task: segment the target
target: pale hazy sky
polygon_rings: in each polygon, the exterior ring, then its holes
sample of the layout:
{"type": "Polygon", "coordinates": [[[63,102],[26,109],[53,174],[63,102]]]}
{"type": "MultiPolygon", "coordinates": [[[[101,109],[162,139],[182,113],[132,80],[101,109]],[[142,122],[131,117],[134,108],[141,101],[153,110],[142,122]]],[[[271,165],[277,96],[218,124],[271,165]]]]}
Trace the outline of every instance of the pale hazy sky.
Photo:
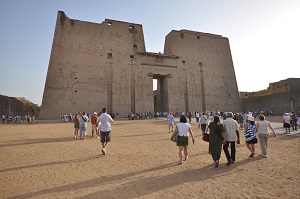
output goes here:
{"type": "Polygon", "coordinates": [[[69,18],[97,23],[101,23],[105,18],[141,24],[143,25],[144,34],[147,52],[163,52],[165,37],[170,31],[184,29],[221,35],[229,38],[231,50],[239,91],[255,91],[266,89],[270,83],[293,77],[300,78],[299,56],[300,52],[300,0],[209,0],[205,1],[201,0],[153,0],[149,1],[137,0],[102,0],[0,0],[0,94],[15,97],[25,97],[34,103],[41,104],[54,33],[56,19],[58,10],[64,11],[69,18]]]}

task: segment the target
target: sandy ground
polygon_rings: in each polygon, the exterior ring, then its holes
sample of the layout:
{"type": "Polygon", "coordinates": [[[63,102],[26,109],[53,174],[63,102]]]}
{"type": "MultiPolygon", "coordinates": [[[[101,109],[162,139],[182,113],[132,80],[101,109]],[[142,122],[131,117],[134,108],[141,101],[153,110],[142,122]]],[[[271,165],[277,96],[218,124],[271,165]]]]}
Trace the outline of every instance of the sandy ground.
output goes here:
{"type": "MultiPolygon", "coordinates": [[[[213,162],[208,152],[208,143],[202,141],[196,122],[191,124],[196,137],[195,145],[189,144],[189,160],[178,166],[178,150],[175,143],[171,142],[166,121],[161,119],[153,120],[116,120],[112,127],[112,142],[108,147],[106,155],[101,155],[101,149],[99,139],[75,140],[73,138],[73,124],[53,122],[39,122],[35,124],[4,125],[0,124],[0,147],[1,151],[0,162],[0,198],[7,198],[285,198],[299,198],[300,170],[299,164],[300,138],[299,131],[292,132],[292,135],[283,135],[282,123],[272,123],[278,136],[269,139],[269,158],[260,157],[260,146],[256,144],[257,150],[254,158],[249,158],[249,153],[244,142],[244,138],[242,133],[242,144],[237,146],[237,159],[235,164],[227,166],[223,151],[219,168],[213,167],[213,162]]],[[[281,122],[281,117],[273,117],[270,121],[281,122]]],[[[88,135],[92,134],[90,123],[88,129],[88,135]]]]}

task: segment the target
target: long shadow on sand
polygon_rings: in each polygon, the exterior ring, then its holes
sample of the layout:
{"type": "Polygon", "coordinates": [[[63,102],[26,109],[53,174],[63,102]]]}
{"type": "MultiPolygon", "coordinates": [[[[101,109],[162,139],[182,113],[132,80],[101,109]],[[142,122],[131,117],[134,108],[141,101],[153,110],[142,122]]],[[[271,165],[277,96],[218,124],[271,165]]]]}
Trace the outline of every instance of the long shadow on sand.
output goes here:
{"type": "Polygon", "coordinates": [[[220,165],[221,168],[215,168],[211,165],[196,169],[192,169],[190,170],[183,168],[182,171],[163,176],[159,176],[141,177],[140,175],[148,172],[152,172],[165,169],[169,169],[171,167],[180,166],[175,163],[169,163],[148,169],[125,173],[123,174],[114,175],[102,177],[61,186],[15,196],[8,198],[24,198],[39,197],[45,194],[52,194],[62,192],[71,192],[77,190],[104,186],[122,182],[122,186],[117,186],[116,188],[104,189],[85,195],[84,198],[132,198],[144,196],[170,188],[178,185],[178,183],[182,184],[192,182],[207,181],[205,180],[213,179],[231,174],[231,170],[236,168],[235,172],[240,172],[243,170],[241,166],[252,162],[262,160],[262,158],[250,158],[237,162],[236,163],[228,167],[220,165]]]}
{"type": "Polygon", "coordinates": [[[22,145],[37,144],[46,143],[61,142],[76,141],[73,138],[69,137],[61,137],[57,138],[48,138],[30,139],[25,139],[10,141],[4,144],[0,144],[0,147],[8,147],[22,145]]]}
{"type": "Polygon", "coordinates": [[[100,159],[98,158],[102,155],[94,155],[96,156],[87,157],[78,159],[74,159],[65,161],[51,162],[40,164],[29,165],[12,168],[9,168],[0,170],[0,173],[5,172],[13,171],[23,169],[36,168],[46,166],[59,165],[64,164],[77,163],[84,162],[95,159],[100,159]]]}

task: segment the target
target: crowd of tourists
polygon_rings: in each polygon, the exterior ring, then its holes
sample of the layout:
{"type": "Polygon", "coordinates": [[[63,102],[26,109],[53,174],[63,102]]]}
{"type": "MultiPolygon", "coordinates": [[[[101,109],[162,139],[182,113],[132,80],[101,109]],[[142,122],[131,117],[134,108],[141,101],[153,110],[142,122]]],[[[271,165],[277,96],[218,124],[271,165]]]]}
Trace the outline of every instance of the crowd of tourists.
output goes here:
{"type": "MultiPolygon", "coordinates": [[[[211,155],[215,166],[218,168],[222,150],[223,150],[227,160],[227,166],[235,163],[236,159],[236,144],[241,144],[240,129],[244,133],[246,147],[249,151],[249,157],[254,159],[256,152],[255,144],[259,143],[261,150],[261,157],[266,158],[268,157],[268,139],[271,132],[273,136],[277,136],[270,122],[266,121],[262,111],[258,116],[258,121],[256,118],[258,113],[254,112],[237,113],[227,112],[212,111],[210,112],[193,112],[181,113],[179,120],[174,126],[175,120],[172,112],[162,115],[162,117],[166,117],[168,122],[169,133],[173,132],[177,132],[178,139],[176,143],[179,148],[179,164],[181,164],[188,159],[188,148],[190,137],[192,138],[192,142],[194,143],[195,139],[190,123],[195,118],[199,128],[203,135],[209,134],[209,152],[211,155]]],[[[61,122],[74,122],[74,139],[85,140],[87,135],[87,123],[91,123],[92,127],[91,138],[100,138],[100,142],[102,143],[102,155],[106,154],[107,147],[111,139],[111,125],[114,121],[114,118],[107,114],[106,108],[103,108],[101,113],[86,114],[85,112],[76,114],[61,114],[61,122]]],[[[290,127],[297,130],[297,124],[300,125],[300,111],[298,115],[293,112],[289,113],[285,113],[283,117],[284,125],[287,134],[290,127]]],[[[138,114],[128,113],[128,119],[149,119],[153,117],[151,113],[138,114]]],[[[157,117],[161,116],[157,113],[157,117]]]]}
{"type": "Polygon", "coordinates": [[[1,113],[1,118],[3,125],[4,123],[11,124],[34,123],[35,121],[35,116],[33,115],[31,116],[30,114],[22,115],[24,116],[19,115],[11,116],[12,115],[7,115],[7,116],[3,113],[2,115],[1,113]]]}
{"type": "MultiPolygon", "coordinates": [[[[276,134],[270,122],[265,119],[263,112],[258,116],[258,121],[255,121],[256,113],[250,112],[233,114],[232,112],[221,113],[217,111],[215,112],[200,113],[195,112],[194,116],[198,125],[202,132],[202,135],[209,137],[207,141],[209,142],[209,152],[211,155],[214,162],[214,166],[218,168],[222,150],[223,148],[227,161],[227,166],[234,164],[236,157],[236,144],[240,144],[240,134],[239,130],[243,130],[243,135],[244,133],[246,147],[250,152],[249,157],[254,158],[256,153],[255,146],[259,141],[261,152],[261,157],[266,158],[268,157],[268,139],[271,133],[276,138],[276,134]]],[[[183,113],[180,117],[179,122],[174,127],[174,117],[172,112],[170,112],[167,117],[169,132],[177,133],[178,139],[176,143],[179,148],[179,164],[182,164],[184,160],[188,160],[188,153],[189,137],[192,136],[192,141],[194,144],[194,134],[190,124],[192,116],[190,111],[187,115],[183,113]]],[[[300,125],[300,110],[298,116],[293,112],[284,114],[283,119],[287,135],[289,131],[290,126],[297,131],[297,125],[300,125]]]]}
{"type": "Polygon", "coordinates": [[[128,116],[127,116],[129,120],[142,119],[140,120],[147,119],[151,119],[153,118],[153,114],[151,112],[148,112],[144,113],[128,113],[128,116]]]}
{"type": "MultiPolygon", "coordinates": [[[[86,140],[87,132],[87,123],[91,121],[92,127],[92,131],[91,138],[99,138],[101,143],[102,143],[102,154],[105,155],[107,147],[111,139],[111,125],[114,121],[112,117],[108,114],[106,108],[103,108],[101,113],[97,114],[97,112],[88,115],[84,112],[76,114],[70,114],[72,119],[71,121],[74,123],[74,139],[85,140],[86,140]]],[[[69,117],[68,119],[63,121],[69,122],[69,117]]],[[[67,117],[62,117],[65,118],[67,117]]]]}

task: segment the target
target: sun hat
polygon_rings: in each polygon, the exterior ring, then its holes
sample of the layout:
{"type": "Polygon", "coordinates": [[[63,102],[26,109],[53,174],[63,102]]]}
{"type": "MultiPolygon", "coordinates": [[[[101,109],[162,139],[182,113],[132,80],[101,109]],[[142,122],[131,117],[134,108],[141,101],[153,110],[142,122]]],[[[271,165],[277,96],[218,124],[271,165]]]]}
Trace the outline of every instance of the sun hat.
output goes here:
{"type": "Polygon", "coordinates": [[[97,112],[94,112],[94,115],[97,115],[97,112]]]}
{"type": "Polygon", "coordinates": [[[250,116],[248,118],[249,121],[254,121],[254,117],[250,116]]]}

